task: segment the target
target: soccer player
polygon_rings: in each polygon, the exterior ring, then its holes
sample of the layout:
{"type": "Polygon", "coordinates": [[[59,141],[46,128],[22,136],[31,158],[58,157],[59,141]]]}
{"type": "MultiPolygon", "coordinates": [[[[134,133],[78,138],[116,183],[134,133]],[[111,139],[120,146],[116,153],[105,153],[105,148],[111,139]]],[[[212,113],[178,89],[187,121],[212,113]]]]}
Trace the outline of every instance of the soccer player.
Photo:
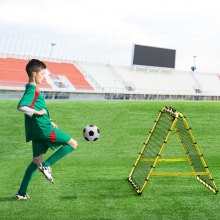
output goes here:
{"type": "Polygon", "coordinates": [[[31,59],[26,66],[26,71],[28,75],[29,81],[26,85],[25,91],[18,105],[18,110],[22,111],[25,115],[25,124],[26,142],[32,141],[33,160],[27,168],[22,181],[19,189],[15,197],[18,200],[26,200],[30,198],[26,191],[31,180],[37,169],[39,169],[46,178],[48,180],[52,183],[54,183],[51,171],[51,166],[64,156],[70,153],[77,148],[77,142],[67,134],[58,129],[57,125],[52,121],[43,96],[40,92],[38,85],[42,83],[44,77],[46,66],[43,62],[35,59],[31,59]],[[62,146],[52,155],[48,159],[43,162],[42,155],[47,152],[48,148],[55,150],[60,146],[62,146]]]}

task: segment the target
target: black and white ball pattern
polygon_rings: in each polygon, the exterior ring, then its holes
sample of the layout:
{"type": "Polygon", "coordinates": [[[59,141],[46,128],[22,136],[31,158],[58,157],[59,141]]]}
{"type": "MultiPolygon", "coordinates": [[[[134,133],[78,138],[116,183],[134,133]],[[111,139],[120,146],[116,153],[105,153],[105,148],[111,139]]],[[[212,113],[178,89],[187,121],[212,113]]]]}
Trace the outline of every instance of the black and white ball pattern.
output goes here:
{"type": "Polygon", "coordinates": [[[85,139],[85,140],[90,141],[94,141],[98,140],[98,139],[100,135],[100,131],[98,127],[94,125],[87,125],[83,130],[83,135],[85,139]]]}

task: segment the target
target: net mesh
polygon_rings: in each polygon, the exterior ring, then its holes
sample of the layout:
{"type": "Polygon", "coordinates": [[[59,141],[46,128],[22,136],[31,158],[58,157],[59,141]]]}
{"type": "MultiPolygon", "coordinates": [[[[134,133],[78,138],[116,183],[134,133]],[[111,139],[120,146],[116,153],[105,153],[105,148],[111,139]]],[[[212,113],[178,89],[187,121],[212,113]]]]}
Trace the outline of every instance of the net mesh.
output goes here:
{"type": "Polygon", "coordinates": [[[155,129],[152,131],[151,136],[147,144],[146,142],[145,145],[146,147],[143,153],[141,154],[140,159],[135,168],[132,177],[131,177],[133,181],[138,188],[140,190],[143,186],[148,174],[153,166],[155,160],[159,154],[161,148],[164,143],[165,140],[171,127],[173,122],[173,118],[170,115],[163,112],[157,122],[155,129]]]}
{"type": "MultiPolygon", "coordinates": [[[[181,141],[190,160],[191,164],[191,165],[194,169],[195,172],[206,172],[205,168],[202,162],[200,156],[201,158],[200,152],[196,149],[197,148],[193,145],[196,144],[189,134],[189,132],[188,134],[190,127],[188,130],[184,122],[184,117],[179,117],[179,118],[176,125],[177,131],[181,140],[181,141]]],[[[207,184],[212,187],[212,183],[207,175],[200,175],[199,178],[207,184]]]]}

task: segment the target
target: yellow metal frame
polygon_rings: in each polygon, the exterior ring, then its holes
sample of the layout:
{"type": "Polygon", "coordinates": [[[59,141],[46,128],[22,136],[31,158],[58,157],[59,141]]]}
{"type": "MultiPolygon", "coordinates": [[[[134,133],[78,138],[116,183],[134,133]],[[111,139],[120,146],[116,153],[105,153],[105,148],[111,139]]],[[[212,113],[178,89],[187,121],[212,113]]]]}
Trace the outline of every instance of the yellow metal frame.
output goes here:
{"type": "Polygon", "coordinates": [[[128,179],[134,187],[136,189],[137,193],[141,194],[143,192],[147,185],[152,175],[153,176],[196,176],[197,179],[204,185],[211,190],[216,194],[218,190],[210,173],[204,159],[194,138],[192,134],[191,129],[182,113],[178,112],[177,112],[172,108],[170,108],[164,107],[160,112],[158,117],[140,153],[134,165],[128,178],[128,179]],[[188,132],[188,134],[194,146],[203,166],[204,166],[205,172],[196,172],[193,166],[191,166],[192,168],[192,172],[154,172],[154,168],[155,169],[158,162],[187,162],[191,164],[192,164],[192,162],[189,155],[188,155],[187,151],[180,134],[177,128],[176,129],[176,124],[179,118],[183,121],[184,125],[188,132]],[[141,156],[145,150],[158,123],[163,113],[166,113],[171,115],[171,119],[175,118],[160,150],[156,159],[152,158],[152,159],[141,158],[141,156]],[[186,158],[172,158],[162,159],[160,158],[167,144],[169,137],[174,129],[177,133],[179,138],[186,155],[186,158]],[[136,167],[139,162],[154,162],[152,167],[147,175],[143,185],[141,189],[137,186],[136,185],[132,178],[132,176],[136,167]],[[205,182],[199,177],[201,176],[208,176],[209,179],[212,184],[212,186],[211,186],[205,182]]]}

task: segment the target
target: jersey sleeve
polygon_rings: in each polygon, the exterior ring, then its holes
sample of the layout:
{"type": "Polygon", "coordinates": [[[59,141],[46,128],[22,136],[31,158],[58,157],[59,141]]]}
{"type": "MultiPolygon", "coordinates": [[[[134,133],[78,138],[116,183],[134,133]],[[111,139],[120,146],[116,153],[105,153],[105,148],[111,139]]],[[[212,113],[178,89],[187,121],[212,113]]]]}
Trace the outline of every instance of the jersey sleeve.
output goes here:
{"type": "Polygon", "coordinates": [[[35,112],[35,110],[26,106],[20,106],[22,107],[18,107],[18,111],[19,110],[30,117],[32,117],[35,112]]]}
{"type": "Polygon", "coordinates": [[[35,88],[33,87],[28,87],[28,89],[27,87],[23,96],[18,104],[17,108],[18,106],[18,108],[24,106],[32,107],[31,106],[34,100],[35,94],[35,88]]]}

